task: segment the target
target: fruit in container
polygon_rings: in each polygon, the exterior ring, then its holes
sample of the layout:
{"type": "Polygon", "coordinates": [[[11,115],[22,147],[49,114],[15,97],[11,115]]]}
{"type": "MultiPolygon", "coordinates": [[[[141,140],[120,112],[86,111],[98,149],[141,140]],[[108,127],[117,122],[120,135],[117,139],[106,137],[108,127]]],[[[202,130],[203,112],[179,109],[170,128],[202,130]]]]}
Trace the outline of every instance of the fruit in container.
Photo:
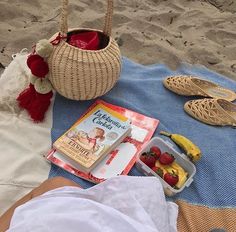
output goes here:
{"type": "Polygon", "coordinates": [[[178,181],[175,185],[175,187],[179,189],[183,186],[186,181],[188,177],[188,173],[175,161],[173,162],[169,165],[165,165],[161,164],[159,160],[157,160],[155,164],[155,166],[163,170],[164,176],[167,173],[172,173],[174,172],[177,176],[178,174],[178,181]]]}
{"type": "Polygon", "coordinates": [[[175,187],[179,189],[184,185],[187,180],[188,176],[188,173],[186,172],[181,172],[178,174],[179,178],[179,179],[175,186],[175,187]]]}
{"type": "Polygon", "coordinates": [[[150,153],[145,152],[140,156],[140,160],[144,163],[149,167],[151,168],[155,166],[155,163],[157,159],[156,160],[155,156],[150,153]]]}
{"type": "Polygon", "coordinates": [[[167,152],[165,152],[161,154],[159,160],[160,163],[166,165],[170,165],[175,159],[173,155],[167,152]]]}
{"type": "Polygon", "coordinates": [[[179,180],[179,176],[173,171],[172,173],[168,172],[164,174],[163,178],[169,185],[173,187],[177,185],[175,184],[177,184],[179,180]]]}
{"type": "Polygon", "coordinates": [[[164,171],[164,175],[166,172],[170,172],[175,171],[177,170],[173,169],[171,165],[165,165],[161,164],[159,160],[157,160],[155,164],[155,166],[160,168],[164,171]]]}
{"type": "Polygon", "coordinates": [[[175,161],[175,157],[171,154],[167,152],[161,152],[160,148],[156,146],[152,146],[148,151],[142,153],[140,157],[140,160],[150,168],[167,183],[174,188],[180,189],[185,183],[188,177],[188,173],[175,161]]]}
{"type": "Polygon", "coordinates": [[[150,152],[154,154],[155,154],[155,155],[158,160],[161,155],[161,151],[160,148],[156,146],[152,146],[150,149],[150,152]]]}
{"type": "Polygon", "coordinates": [[[153,168],[152,166],[152,170],[158,175],[162,178],[163,178],[163,174],[164,174],[163,170],[159,167],[154,166],[153,168]]]}

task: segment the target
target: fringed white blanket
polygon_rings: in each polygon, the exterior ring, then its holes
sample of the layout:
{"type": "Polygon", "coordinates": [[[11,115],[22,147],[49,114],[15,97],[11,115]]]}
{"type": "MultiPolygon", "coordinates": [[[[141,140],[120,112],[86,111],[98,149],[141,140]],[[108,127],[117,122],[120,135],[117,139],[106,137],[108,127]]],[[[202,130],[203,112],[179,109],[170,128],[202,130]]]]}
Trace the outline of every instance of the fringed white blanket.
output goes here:
{"type": "Polygon", "coordinates": [[[44,160],[42,156],[51,147],[51,138],[50,134],[52,121],[52,104],[46,115],[45,122],[36,124],[32,122],[25,111],[20,109],[17,104],[16,99],[18,95],[29,83],[29,71],[26,62],[27,53],[23,51],[19,54],[16,54],[12,62],[5,70],[0,79],[0,84],[1,88],[0,93],[0,215],[18,199],[20,198],[32,189],[40,184],[43,180],[47,179],[50,168],[50,165],[44,160]]]}

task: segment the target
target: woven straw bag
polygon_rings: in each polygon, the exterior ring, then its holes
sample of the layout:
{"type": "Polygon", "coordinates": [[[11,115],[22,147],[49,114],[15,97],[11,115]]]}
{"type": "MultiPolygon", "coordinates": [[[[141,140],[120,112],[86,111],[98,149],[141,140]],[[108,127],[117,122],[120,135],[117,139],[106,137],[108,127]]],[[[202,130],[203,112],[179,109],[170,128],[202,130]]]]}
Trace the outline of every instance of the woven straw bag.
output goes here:
{"type": "MultiPolygon", "coordinates": [[[[57,92],[67,98],[75,100],[87,100],[95,98],[104,94],[110,90],[116,83],[119,77],[121,69],[121,56],[119,48],[115,40],[111,36],[113,5],[113,0],[107,0],[107,12],[105,16],[105,22],[103,31],[95,29],[83,28],[68,29],[67,21],[68,11],[68,0],[63,0],[62,4],[62,13],[60,29],[60,34],[63,35],[80,31],[97,31],[99,34],[105,41],[104,47],[98,50],[85,50],[72,46],[63,39],[56,45],[54,47],[53,51],[48,60],[49,70],[49,79],[57,92]]],[[[58,33],[50,39],[52,41],[58,34],[58,33]]]]}

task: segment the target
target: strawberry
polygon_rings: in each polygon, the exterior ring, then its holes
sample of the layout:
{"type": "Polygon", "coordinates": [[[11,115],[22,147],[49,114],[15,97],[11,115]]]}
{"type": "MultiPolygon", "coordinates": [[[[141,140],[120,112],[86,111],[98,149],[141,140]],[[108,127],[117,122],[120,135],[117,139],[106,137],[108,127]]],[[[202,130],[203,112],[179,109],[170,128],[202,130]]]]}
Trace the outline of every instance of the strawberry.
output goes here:
{"type": "Polygon", "coordinates": [[[175,159],[173,155],[167,152],[163,152],[165,153],[162,153],[159,159],[159,162],[162,164],[166,165],[170,165],[175,159]]]}
{"type": "Polygon", "coordinates": [[[153,168],[152,166],[152,170],[161,177],[163,178],[163,170],[159,167],[154,166],[153,168]]]}
{"type": "Polygon", "coordinates": [[[155,164],[156,160],[154,156],[150,154],[148,154],[145,152],[140,156],[140,160],[144,163],[149,167],[151,168],[155,166],[155,164]]]}
{"type": "Polygon", "coordinates": [[[154,146],[150,148],[150,152],[155,154],[157,160],[158,158],[159,160],[160,154],[161,156],[161,152],[160,148],[156,147],[158,146],[154,146]]]}
{"type": "Polygon", "coordinates": [[[174,173],[176,172],[168,173],[169,172],[165,173],[163,178],[169,185],[173,187],[174,186],[178,183],[179,179],[178,175],[176,174],[174,173]]]}

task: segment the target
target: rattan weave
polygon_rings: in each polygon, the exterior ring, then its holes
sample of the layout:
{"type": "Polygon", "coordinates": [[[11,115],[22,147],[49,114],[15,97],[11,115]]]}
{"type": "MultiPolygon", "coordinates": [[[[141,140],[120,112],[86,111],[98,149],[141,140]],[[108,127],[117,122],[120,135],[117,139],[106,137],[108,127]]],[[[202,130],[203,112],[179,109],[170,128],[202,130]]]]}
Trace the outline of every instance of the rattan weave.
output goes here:
{"type": "MultiPolygon", "coordinates": [[[[83,28],[68,29],[67,19],[68,13],[68,0],[62,0],[62,13],[60,29],[60,33],[66,36],[68,32],[81,31],[81,30],[92,31],[98,31],[108,37],[108,44],[103,48],[99,50],[85,50],[72,46],[62,39],[58,45],[54,45],[54,49],[48,60],[50,73],[49,74],[49,78],[56,91],[67,98],[75,100],[87,100],[95,98],[104,94],[110,90],[115,84],[120,76],[121,66],[121,56],[119,48],[115,40],[111,36],[113,5],[113,0],[107,0],[107,11],[103,31],[95,29],[83,28]]],[[[55,38],[55,34],[51,39],[55,38]]]]}
{"type": "Polygon", "coordinates": [[[236,127],[236,105],[230,102],[223,99],[210,99],[204,98],[206,99],[192,100],[186,102],[184,106],[184,110],[191,116],[196,119],[210,125],[227,126],[225,125],[236,127]]]}
{"type": "Polygon", "coordinates": [[[207,80],[201,79],[197,77],[185,75],[179,75],[175,76],[170,76],[164,79],[163,82],[164,86],[171,91],[177,94],[187,96],[198,96],[215,98],[219,98],[224,99],[230,101],[234,101],[236,98],[236,93],[233,91],[229,89],[223,87],[219,85],[207,80]]]}

